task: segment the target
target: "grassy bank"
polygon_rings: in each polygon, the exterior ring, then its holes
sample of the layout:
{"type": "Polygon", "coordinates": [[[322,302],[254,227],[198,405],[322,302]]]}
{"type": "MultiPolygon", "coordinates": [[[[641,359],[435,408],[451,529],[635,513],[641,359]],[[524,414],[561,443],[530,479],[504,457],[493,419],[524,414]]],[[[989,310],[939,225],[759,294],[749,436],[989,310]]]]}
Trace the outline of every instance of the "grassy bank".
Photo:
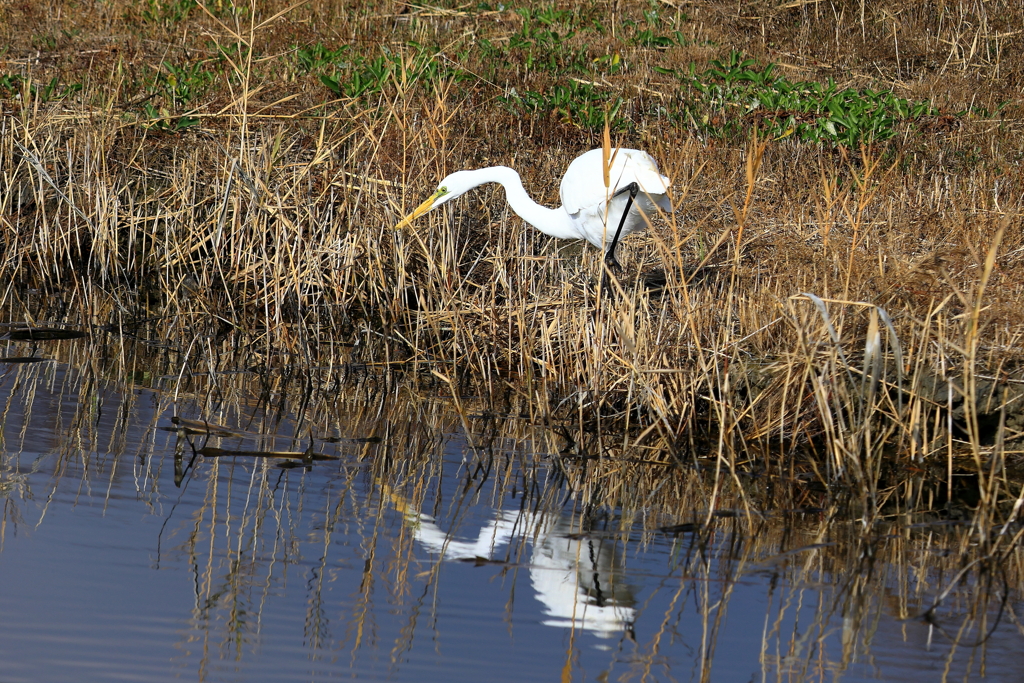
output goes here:
{"type": "Polygon", "coordinates": [[[969,473],[981,499],[998,503],[1015,480],[1011,445],[1024,427],[1017,370],[1021,352],[1022,48],[1024,12],[1016,3],[730,3],[590,5],[578,10],[548,4],[264,3],[119,1],[3,7],[0,64],[0,216],[4,315],[8,320],[79,325],[114,343],[155,345],[180,374],[248,369],[307,376],[324,395],[365,374],[453,396],[457,407],[475,395],[554,429],[567,452],[613,457],[640,449],[682,463],[699,442],[732,477],[753,467],[784,472],[797,452],[811,454],[802,466],[825,483],[848,482],[870,510],[881,504],[894,467],[926,471],[939,498],[952,496],[954,475],[969,473]],[[397,233],[391,228],[452,170],[495,164],[515,166],[535,199],[554,207],[561,175],[574,156],[599,145],[606,120],[615,144],[648,150],[673,180],[674,212],[626,242],[615,296],[600,295],[600,258],[591,248],[545,238],[507,211],[500,189],[483,188],[397,233]]]}

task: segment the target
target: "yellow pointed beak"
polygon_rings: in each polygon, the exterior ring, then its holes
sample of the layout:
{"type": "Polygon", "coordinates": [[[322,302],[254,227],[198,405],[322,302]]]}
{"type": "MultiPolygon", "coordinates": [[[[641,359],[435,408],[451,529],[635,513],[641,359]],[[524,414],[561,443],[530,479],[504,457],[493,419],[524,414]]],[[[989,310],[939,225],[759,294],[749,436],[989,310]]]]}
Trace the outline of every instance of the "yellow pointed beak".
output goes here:
{"type": "Polygon", "coordinates": [[[439,189],[434,194],[421,204],[412,212],[398,223],[394,229],[399,230],[404,228],[417,218],[426,213],[432,209],[437,199],[445,194],[439,189]]]}

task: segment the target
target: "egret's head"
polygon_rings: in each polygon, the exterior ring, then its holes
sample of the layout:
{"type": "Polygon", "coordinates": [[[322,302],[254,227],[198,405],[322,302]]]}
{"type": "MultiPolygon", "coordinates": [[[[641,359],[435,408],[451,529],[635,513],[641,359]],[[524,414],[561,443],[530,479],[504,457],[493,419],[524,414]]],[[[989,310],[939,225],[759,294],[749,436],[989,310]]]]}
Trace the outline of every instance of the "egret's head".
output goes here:
{"type": "Polygon", "coordinates": [[[471,171],[458,171],[444,178],[432,195],[395,226],[395,229],[402,229],[420,216],[463,194],[480,183],[473,180],[471,171]]]}

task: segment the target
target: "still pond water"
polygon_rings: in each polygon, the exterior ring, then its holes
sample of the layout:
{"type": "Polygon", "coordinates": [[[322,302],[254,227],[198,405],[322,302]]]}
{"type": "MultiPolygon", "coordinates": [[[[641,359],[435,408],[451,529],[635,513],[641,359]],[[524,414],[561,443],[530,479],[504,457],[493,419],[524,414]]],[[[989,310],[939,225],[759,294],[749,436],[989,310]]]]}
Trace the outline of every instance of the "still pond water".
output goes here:
{"type": "MultiPolygon", "coordinates": [[[[901,619],[895,604],[907,567],[877,567],[871,590],[851,600],[848,578],[816,565],[817,548],[804,540],[780,553],[747,552],[757,541],[725,527],[697,542],[693,533],[656,530],[673,519],[663,511],[581,510],[551,467],[552,458],[521,441],[490,449],[487,463],[457,423],[427,438],[409,423],[369,429],[366,415],[335,427],[334,439],[316,441],[316,453],[338,458],[304,462],[246,455],[194,456],[191,445],[253,451],[304,451],[309,440],[270,439],[297,429],[287,420],[273,421],[254,407],[205,415],[171,391],[107,388],[58,363],[0,365],[3,426],[2,492],[4,508],[0,564],[0,681],[314,681],[343,679],[413,681],[927,681],[952,680],[1024,681],[1024,642],[1014,618],[1024,613],[1016,587],[984,648],[959,647],[920,619],[901,619]],[[185,435],[170,422],[173,415],[228,424],[240,433],[212,438],[185,435]]],[[[936,581],[908,611],[921,610],[944,584],[936,581]]],[[[956,632],[958,606],[952,606],[946,626],[956,632]]]]}

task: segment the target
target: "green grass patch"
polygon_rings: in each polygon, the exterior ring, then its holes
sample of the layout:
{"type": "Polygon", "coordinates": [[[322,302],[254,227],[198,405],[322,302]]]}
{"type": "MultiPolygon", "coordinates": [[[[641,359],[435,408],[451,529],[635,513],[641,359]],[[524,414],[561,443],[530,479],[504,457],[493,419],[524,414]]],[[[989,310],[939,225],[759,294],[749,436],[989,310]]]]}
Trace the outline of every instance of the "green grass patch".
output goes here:
{"type": "Polygon", "coordinates": [[[725,60],[712,60],[708,68],[700,72],[692,62],[688,73],[655,67],[659,73],[676,76],[682,81],[675,113],[689,125],[710,137],[733,138],[755,123],[765,136],[780,138],[790,137],[807,143],[839,145],[850,148],[891,139],[905,126],[912,125],[923,117],[936,115],[940,112],[928,101],[914,101],[898,97],[890,90],[876,90],[868,88],[840,88],[831,78],[825,83],[809,81],[791,81],[778,73],[775,64],[760,65],[756,60],[745,58],[734,50],[725,60]]]}
{"type": "Polygon", "coordinates": [[[62,100],[70,97],[82,91],[83,87],[82,83],[63,83],[58,76],[54,76],[47,81],[40,83],[35,82],[28,78],[19,74],[7,74],[0,77],[0,96],[7,97],[13,97],[25,94],[43,103],[62,100]]]}
{"type": "Polygon", "coordinates": [[[514,89],[500,100],[516,115],[543,115],[554,116],[563,121],[587,130],[597,131],[603,128],[606,118],[613,130],[625,130],[628,126],[628,121],[618,115],[623,102],[623,98],[590,82],[570,80],[564,83],[556,83],[542,92],[529,90],[519,94],[514,89]]]}
{"type": "Polygon", "coordinates": [[[161,95],[169,105],[178,108],[187,107],[206,92],[216,78],[216,74],[210,71],[201,63],[177,65],[165,61],[161,66],[161,70],[155,73],[147,79],[146,88],[151,93],[161,95]]]}
{"type": "Polygon", "coordinates": [[[446,59],[439,50],[409,43],[410,52],[399,52],[384,48],[380,54],[374,57],[367,57],[356,53],[345,46],[334,51],[325,50],[321,47],[315,50],[299,54],[299,64],[309,70],[320,69],[331,64],[334,68],[334,73],[320,75],[320,82],[337,96],[355,99],[381,93],[390,85],[415,85],[428,91],[434,91],[440,83],[453,80],[462,80],[472,77],[460,68],[457,63],[446,59]]]}

